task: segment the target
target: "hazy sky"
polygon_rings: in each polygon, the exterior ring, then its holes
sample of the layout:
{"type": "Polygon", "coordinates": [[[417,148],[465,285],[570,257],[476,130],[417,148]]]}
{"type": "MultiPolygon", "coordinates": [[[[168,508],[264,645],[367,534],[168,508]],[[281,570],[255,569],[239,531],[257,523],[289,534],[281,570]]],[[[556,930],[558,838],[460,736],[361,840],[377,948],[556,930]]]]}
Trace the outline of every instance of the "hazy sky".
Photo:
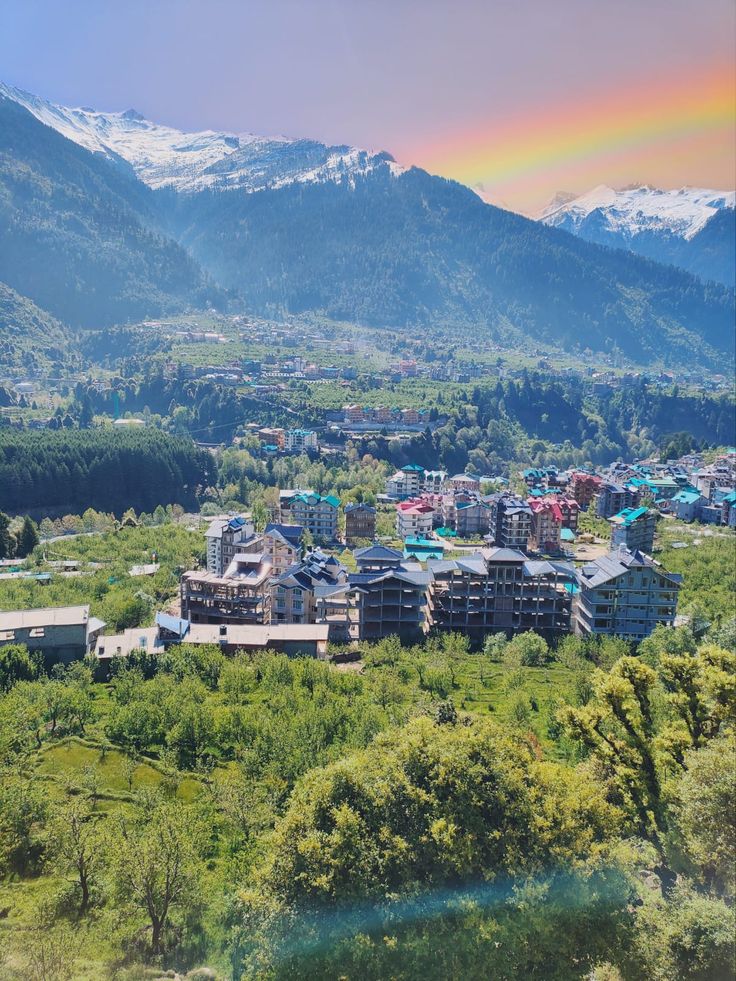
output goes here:
{"type": "Polygon", "coordinates": [[[734,188],[736,167],[734,39],[736,35],[736,2],[729,0],[206,0],[0,0],[0,79],[62,103],[114,110],[134,107],[152,119],[187,129],[218,129],[299,136],[389,150],[400,161],[483,187],[488,198],[521,210],[535,211],[557,190],[584,191],[599,183],[625,184],[640,181],[670,187],[684,184],[734,188]]]}

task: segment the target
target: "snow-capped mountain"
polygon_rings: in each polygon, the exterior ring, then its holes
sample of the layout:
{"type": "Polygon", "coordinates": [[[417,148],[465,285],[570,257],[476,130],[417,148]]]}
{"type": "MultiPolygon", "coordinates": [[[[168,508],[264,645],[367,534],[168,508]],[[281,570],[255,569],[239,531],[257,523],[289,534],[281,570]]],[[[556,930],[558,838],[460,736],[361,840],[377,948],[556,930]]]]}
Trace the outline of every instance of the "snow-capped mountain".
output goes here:
{"type": "Polygon", "coordinates": [[[129,165],[140,180],[154,189],[169,187],[186,193],[209,189],[240,188],[247,191],[278,188],[289,184],[338,181],[383,168],[398,175],[403,170],[388,153],[368,151],[348,146],[329,146],[312,140],[207,131],[188,133],[152,122],[134,110],[106,113],[85,107],[69,108],[55,104],[29,93],[0,83],[0,95],[19,103],[43,123],[84,148],[116,162],[129,165]]]}
{"type": "Polygon", "coordinates": [[[736,207],[736,192],[726,192],[687,187],[676,190],[663,190],[645,185],[617,190],[605,185],[600,185],[587,193],[569,200],[559,200],[560,195],[539,216],[547,224],[574,231],[593,215],[609,230],[618,234],[632,237],[647,232],[666,232],[685,239],[692,239],[720,209],[736,207]]]}
{"type": "Polygon", "coordinates": [[[664,190],[644,185],[617,190],[601,184],[587,193],[570,199],[568,195],[558,195],[539,216],[539,220],[548,225],[563,229],[596,244],[628,249],[660,262],[679,266],[703,278],[734,285],[734,239],[736,235],[736,193],[689,187],[673,190],[664,190]]]}

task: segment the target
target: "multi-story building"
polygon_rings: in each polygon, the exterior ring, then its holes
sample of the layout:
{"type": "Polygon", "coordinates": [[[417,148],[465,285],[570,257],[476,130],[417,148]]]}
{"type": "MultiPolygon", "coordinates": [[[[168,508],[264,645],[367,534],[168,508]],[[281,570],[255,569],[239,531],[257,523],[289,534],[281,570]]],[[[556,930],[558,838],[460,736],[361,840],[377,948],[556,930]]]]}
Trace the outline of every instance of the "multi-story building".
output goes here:
{"type": "Polygon", "coordinates": [[[498,548],[486,550],[464,559],[429,561],[428,570],[432,576],[430,587],[429,612],[433,628],[460,631],[479,643],[487,633],[502,632],[508,635],[525,630],[533,630],[550,637],[569,631],[572,597],[572,584],[576,581],[573,566],[561,562],[531,561],[520,551],[498,548]]]}
{"type": "Polygon", "coordinates": [[[397,503],[396,508],[396,525],[397,535],[403,539],[410,537],[424,537],[432,532],[435,510],[431,505],[421,500],[407,500],[397,503]]]}
{"type": "Polygon", "coordinates": [[[291,429],[286,431],[284,447],[288,452],[297,452],[309,450],[317,451],[319,447],[317,435],[314,431],[303,429],[291,429]]]}
{"type": "Polygon", "coordinates": [[[552,497],[544,497],[542,498],[529,498],[528,503],[532,513],[531,518],[531,527],[529,541],[529,547],[532,551],[555,554],[559,552],[561,547],[562,512],[556,499],[552,497]]]}
{"type": "Polygon", "coordinates": [[[736,492],[731,492],[722,499],[721,506],[722,524],[732,528],[736,528],[736,492]]]}
{"type": "Polygon", "coordinates": [[[622,546],[633,552],[638,550],[648,555],[652,554],[657,520],[657,512],[645,507],[626,508],[608,520],[611,527],[611,544],[612,550],[622,546]]]}
{"type": "Polygon", "coordinates": [[[601,479],[599,476],[583,472],[574,472],[571,477],[570,491],[573,497],[581,507],[587,509],[600,489],[601,479]]]}
{"type": "Polygon", "coordinates": [[[301,560],[303,528],[297,525],[285,525],[268,523],[263,533],[258,534],[247,540],[241,546],[241,552],[251,552],[266,553],[271,563],[273,576],[279,576],[301,560]]]}
{"type": "Polygon", "coordinates": [[[453,476],[449,479],[449,483],[452,490],[456,492],[462,492],[477,493],[480,489],[480,482],[478,478],[469,474],[461,473],[453,476]]]}
{"type": "Polygon", "coordinates": [[[596,513],[598,517],[609,518],[627,508],[632,508],[638,506],[639,498],[639,492],[633,486],[608,482],[602,482],[599,488],[596,504],[596,513]]]}
{"type": "Polygon", "coordinates": [[[565,497],[558,497],[556,500],[561,512],[562,520],[562,529],[568,529],[574,533],[578,530],[580,506],[575,498],[565,497]]]}
{"type": "Polygon", "coordinates": [[[631,552],[622,547],[584,566],[578,571],[579,590],[575,596],[573,610],[575,632],[580,635],[597,634],[613,634],[638,641],[650,635],[658,624],[673,626],[676,614],[678,595],[682,577],[664,570],[659,563],[640,552],[631,552]]]}
{"type": "Polygon", "coordinates": [[[358,567],[358,572],[350,574],[347,583],[316,588],[317,608],[317,623],[329,623],[331,640],[373,640],[392,635],[396,635],[409,641],[421,639],[429,630],[428,597],[431,574],[409,563],[405,563],[401,552],[376,544],[356,550],[354,554],[358,567]]]}
{"type": "Polygon", "coordinates": [[[180,583],[181,616],[192,623],[239,623],[268,624],[271,618],[271,591],[270,586],[273,570],[267,552],[239,553],[222,576],[207,572],[187,572],[182,575],[180,583]]]}
{"type": "Polygon", "coordinates": [[[452,527],[460,537],[477,537],[486,535],[489,531],[491,510],[488,504],[479,498],[467,500],[456,500],[454,508],[454,524],[449,524],[444,520],[445,527],[452,527]]]}
{"type": "Polygon", "coordinates": [[[347,569],[334,557],[314,549],[306,555],[303,561],[295,565],[271,582],[272,599],[271,608],[271,621],[275,623],[316,623],[315,587],[320,586],[334,586],[346,583],[348,578],[347,569]]]}
{"type": "Polygon", "coordinates": [[[424,491],[433,494],[443,494],[448,488],[448,475],[446,471],[438,470],[433,470],[424,472],[424,491]]]}
{"type": "Polygon", "coordinates": [[[392,499],[401,500],[416,497],[422,489],[424,478],[424,468],[415,464],[410,464],[401,468],[387,481],[386,492],[392,499]]]}
{"type": "Polygon", "coordinates": [[[345,539],[347,543],[362,539],[372,540],[375,536],[376,528],[376,508],[362,502],[347,504],[344,509],[345,521],[345,539]]]}
{"type": "Polygon", "coordinates": [[[351,423],[362,423],[365,419],[364,410],[362,406],[354,404],[343,406],[344,421],[351,423]]]}
{"type": "Polygon", "coordinates": [[[261,443],[277,446],[280,449],[284,449],[286,436],[284,428],[263,427],[257,430],[256,434],[261,443]]]}
{"type": "Polygon", "coordinates": [[[692,488],[684,488],[675,495],[672,500],[672,506],[675,516],[680,520],[687,522],[691,522],[697,519],[701,506],[705,503],[707,499],[703,497],[699,491],[692,488]]]}
{"type": "Polygon", "coordinates": [[[340,505],[339,499],[333,496],[321,496],[310,490],[290,490],[280,492],[280,522],[297,524],[308,530],[315,539],[326,541],[334,541],[337,537],[338,514],[340,505]]]}
{"type": "Polygon", "coordinates": [[[247,517],[243,516],[228,517],[217,517],[212,520],[205,534],[206,540],[207,571],[215,575],[222,575],[237,553],[242,550],[241,545],[254,535],[254,527],[247,517]]]}
{"type": "Polygon", "coordinates": [[[522,499],[507,493],[491,495],[487,500],[490,506],[489,538],[492,544],[502,548],[526,551],[531,531],[532,512],[530,506],[522,499]]]}

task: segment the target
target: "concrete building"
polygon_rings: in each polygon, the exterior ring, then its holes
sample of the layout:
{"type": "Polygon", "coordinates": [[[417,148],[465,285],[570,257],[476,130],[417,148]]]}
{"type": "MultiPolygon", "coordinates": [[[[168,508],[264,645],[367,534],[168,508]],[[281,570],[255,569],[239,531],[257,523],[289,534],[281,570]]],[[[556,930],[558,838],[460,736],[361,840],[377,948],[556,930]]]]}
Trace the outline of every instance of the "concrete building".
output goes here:
{"type": "Polygon", "coordinates": [[[446,527],[451,527],[456,531],[458,536],[467,538],[476,537],[481,537],[487,534],[490,528],[491,510],[488,504],[479,498],[467,500],[455,500],[454,509],[454,519],[449,522],[444,519],[444,508],[443,512],[443,522],[446,527]]]}
{"type": "Polygon", "coordinates": [[[419,640],[430,628],[428,613],[428,594],[431,574],[411,563],[405,563],[401,552],[376,544],[356,550],[354,554],[359,572],[350,574],[347,582],[334,587],[316,587],[317,622],[329,624],[331,639],[338,640],[375,640],[387,636],[396,635],[407,641],[419,640]]]}
{"type": "Polygon", "coordinates": [[[322,496],[310,490],[290,490],[280,492],[280,519],[282,523],[298,524],[307,529],[315,539],[322,541],[335,541],[337,537],[338,514],[340,506],[340,500],[333,496],[322,496]]]}
{"type": "Polygon", "coordinates": [[[476,477],[465,473],[453,475],[449,480],[450,487],[454,491],[474,492],[477,493],[480,489],[480,480],[476,477]]]}
{"type": "Polygon", "coordinates": [[[609,518],[627,508],[632,508],[638,506],[639,494],[631,485],[617,484],[609,482],[603,482],[600,486],[596,501],[596,516],[603,518],[609,518]]]}
{"type": "Polygon", "coordinates": [[[435,510],[431,505],[421,500],[407,500],[398,503],[396,507],[396,528],[398,537],[404,539],[408,537],[425,537],[432,532],[435,510]]]}
{"type": "Polygon", "coordinates": [[[403,500],[416,497],[422,490],[425,472],[423,467],[415,464],[410,464],[401,468],[387,481],[386,490],[387,495],[396,500],[403,500]]]}
{"type": "Polygon", "coordinates": [[[691,522],[697,520],[701,506],[707,499],[702,496],[700,492],[691,488],[685,488],[677,493],[672,500],[672,506],[676,517],[680,520],[687,522],[691,522]]]}
{"type": "Polygon", "coordinates": [[[553,554],[559,553],[561,548],[562,511],[557,501],[551,497],[531,498],[527,501],[532,512],[529,547],[532,551],[553,554]]]}
{"type": "Polygon", "coordinates": [[[521,550],[525,552],[528,548],[528,544],[531,532],[532,511],[528,504],[523,500],[511,494],[504,493],[492,495],[487,499],[490,506],[490,515],[489,536],[490,542],[500,548],[521,550]]]}
{"type": "Polygon", "coordinates": [[[362,502],[346,504],[344,509],[345,523],[345,539],[348,544],[357,540],[364,539],[371,540],[375,537],[376,527],[376,508],[362,502]]]}
{"type": "Polygon", "coordinates": [[[0,612],[0,647],[18,644],[25,645],[30,652],[41,652],[47,667],[59,662],[66,663],[84,658],[93,650],[97,639],[105,625],[103,621],[91,616],[89,605],[0,612]]]}
{"type": "Polygon", "coordinates": [[[242,543],[254,535],[254,527],[247,517],[242,515],[233,517],[229,516],[221,516],[212,519],[205,535],[206,541],[207,571],[215,575],[222,575],[231,562],[242,543]]]}
{"type": "Polygon", "coordinates": [[[289,452],[316,451],[319,449],[318,438],[314,431],[302,429],[291,429],[286,431],[285,436],[284,448],[289,452]]]}
{"type": "Polygon", "coordinates": [[[736,528],[736,492],[732,492],[723,498],[721,505],[721,520],[724,525],[731,528],[736,528]]]}
{"type": "Polygon", "coordinates": [[[587,509],[591,504],[593,500],[598,493],[601,483],[601,478],[596,475],[578,471],[571,474],[570,488],[570,492],[572,496],[582,508],[587,509]]]}
{"type": "Polygon", "coordinates": [[[347,570],[334,556],[328,555],[317,549],[308,553],[302,561],[271,581],[272,600],[271,605],[271,623],[316,623],[315,586],[333,586],[347,582],[348,576],[347,570]]]}
{"type": "Polygon", "coordinates": [[[620,546],[624,547],[633,552],[638,551],[651,555],[653,547],[658,515],[655,511],[645,507],[627,508],[608,519],[611,526],[611,546],[614,550],[620,546]]]}
{"type": "Polygon", "coordinates": [[[271,621],[271,591],[270,587],[273,571],[268,554],[263,552],[237,554],[223,576],[218,576],[211,573],[185,572],[180,580],[181,616],[193,623],[215,624],[232,623],[267,624],[271,621]]]}
{"type": "Polygon", "coordinates": [[[242,624],[196,624],[158,613],[156,625],[149,628],[132,628],[115,635],[99,636],[93,652],[107,674],[111,664],[116,658],[128,656],[134,651],[141,650],[154,654],[163,654],[172,645],[182,643],[197,645],[217,645],[224,654],[233,655],[243,651],[277,651],[291,656],[300,655],[327,658],[328,625],[292,624],[246,625],[242,624]],[[169,621],[175,621],[175,628],[168,627],[169,621]]]}
{"type": "Polygon", "coordinates": [[[446,471],[438,470],[424,471],[424,491],[433,494],[441,494],[448,490],[448,475],[446,471]]]}
{"type": "Polygon", "coordinates": [[[639,552],[631,552],[622,547],[584,566],[577,572],[579,590],[575,596],[573,611],[575,633],[584,636],[590,634],[613,634],[638,641],[650,635],[658,624],[673,626],[676,614],[678,595],[682,577],[665,571],[658,562],[639,552]]]}

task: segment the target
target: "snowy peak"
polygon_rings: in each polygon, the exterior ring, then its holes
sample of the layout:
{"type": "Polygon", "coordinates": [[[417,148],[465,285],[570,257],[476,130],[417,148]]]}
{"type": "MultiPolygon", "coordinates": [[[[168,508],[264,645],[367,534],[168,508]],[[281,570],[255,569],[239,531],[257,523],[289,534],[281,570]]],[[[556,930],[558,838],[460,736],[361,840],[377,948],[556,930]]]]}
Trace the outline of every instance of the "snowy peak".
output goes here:
{"type": "Polygon", "coordinates": [[[687,240],[695,236],[719,210],[736,207],[736,193],[689,187],[673,190],[664,190],[643,185],[616,190],[606,185],[600,185],[587,193],[566,201],[553,201],[538,218],[546,224],[578,233],[584,225],[594,222],[599,231],[605,231],[630,239],[645,233],[666,234],[687,240]]]}
{"type": "Polygon", "coordinates": [[[83,147],[119,163],[123,161],[131,166],[139,179],[153,188],[171,187],[181,192],[195,192],[200,190],[238,188],[248,191],[282,187],[291,184],[349,180],[379,168],[398,175],[402,170],[388,153],[377,153],[346,146],[330,146],[314,141],[209,131],[188,133],[149,121],[135,109],[110,113],[100,112],[86,107],[70,108],[54,104],[31,94],[0,83],[0,94],[23,106],[41,122],[83,147]]]}

